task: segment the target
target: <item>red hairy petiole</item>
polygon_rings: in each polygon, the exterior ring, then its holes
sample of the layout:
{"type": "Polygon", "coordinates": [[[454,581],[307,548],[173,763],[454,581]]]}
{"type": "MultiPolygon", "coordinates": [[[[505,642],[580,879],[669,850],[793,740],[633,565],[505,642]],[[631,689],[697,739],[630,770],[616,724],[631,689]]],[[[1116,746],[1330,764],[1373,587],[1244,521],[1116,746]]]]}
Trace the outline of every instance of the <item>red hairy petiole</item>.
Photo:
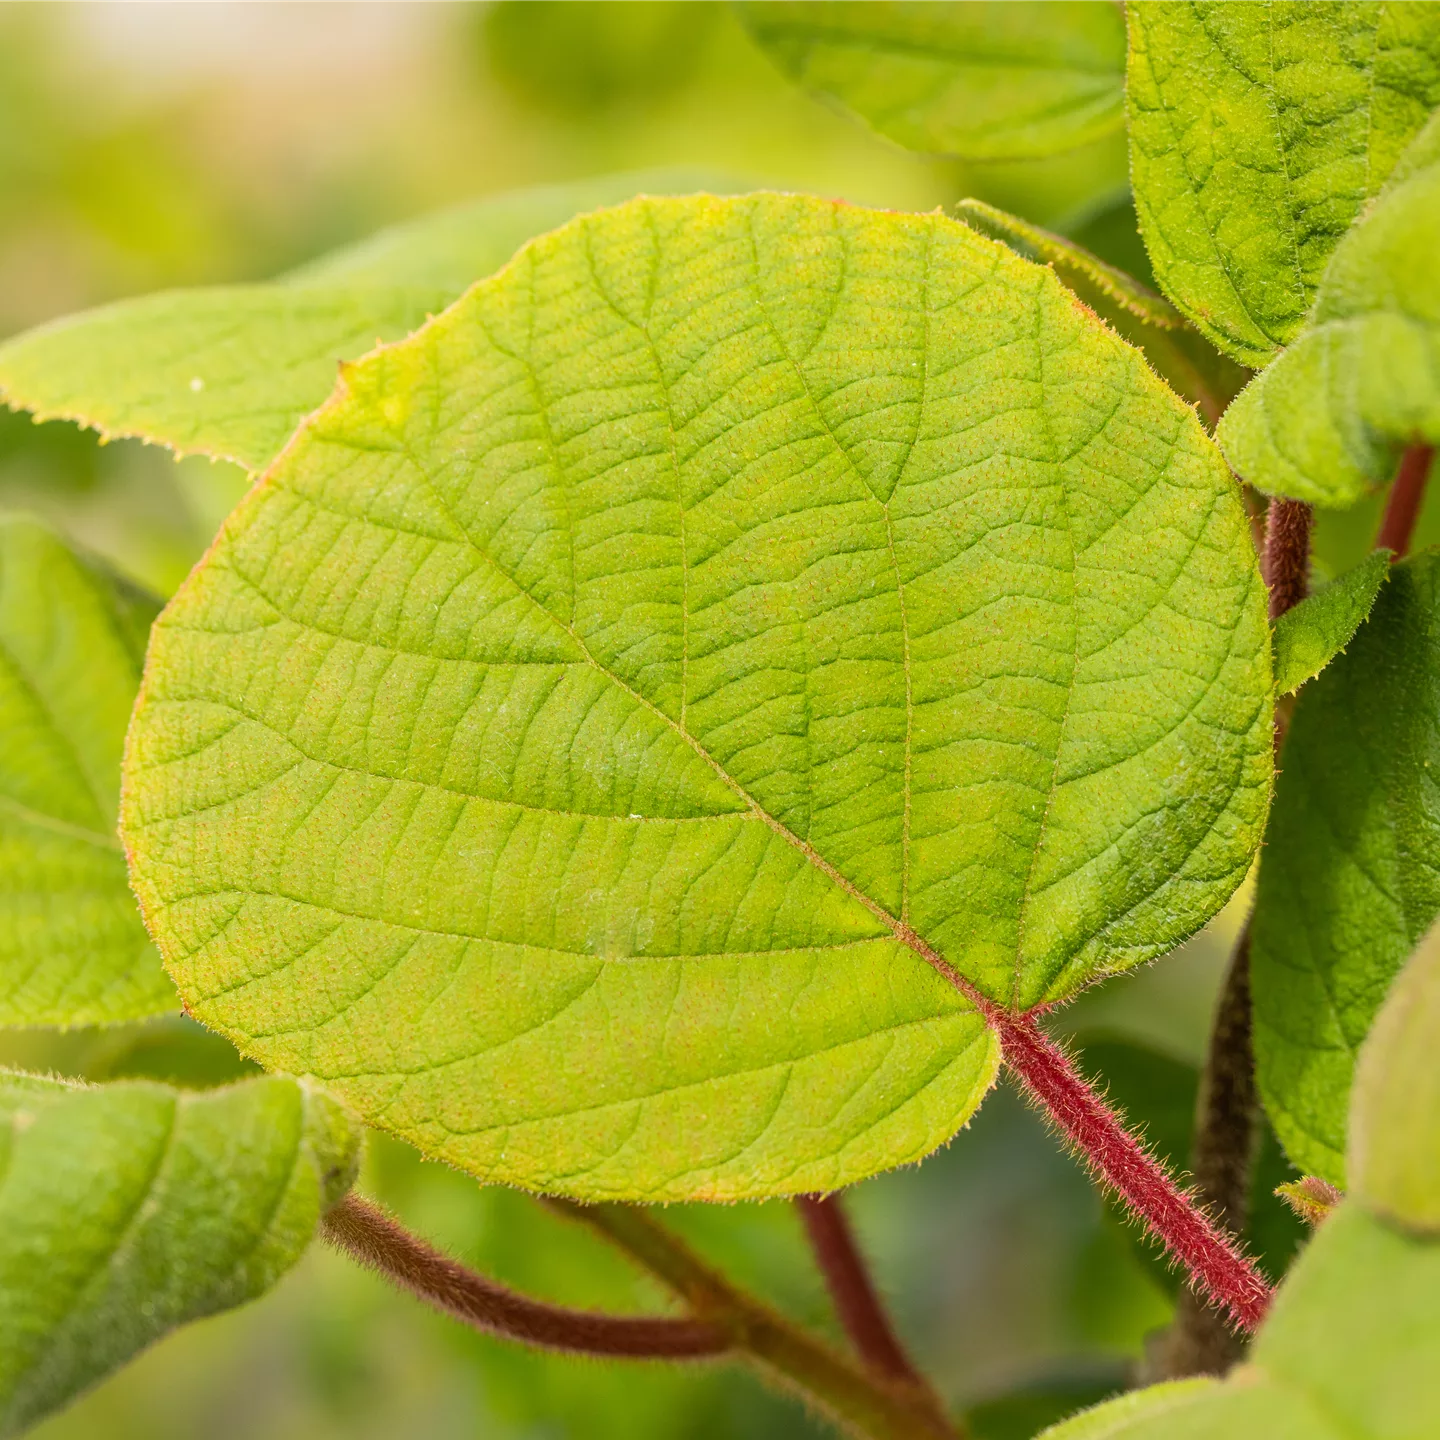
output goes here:
{"type": "Polygon", "coordinates": [[[992,1010],[987,1017],[999,1034],[1005,1062],[1020,1081],[1027,1097],[1044,1111],[1098,1180],[1120,1197],[1145,1225],[1190,1272],[1193,1283],[1229,1312],[1237,1326],[1250,1333],[1264,1317],[1271,1301],[1271,1288],[1256,1268],[1135,1135],[1127,1130],[1120,1117],[1081,1076],[1064,1050],[1043,1032],[1034,1016],[1011,1016],[992,1010]]]}

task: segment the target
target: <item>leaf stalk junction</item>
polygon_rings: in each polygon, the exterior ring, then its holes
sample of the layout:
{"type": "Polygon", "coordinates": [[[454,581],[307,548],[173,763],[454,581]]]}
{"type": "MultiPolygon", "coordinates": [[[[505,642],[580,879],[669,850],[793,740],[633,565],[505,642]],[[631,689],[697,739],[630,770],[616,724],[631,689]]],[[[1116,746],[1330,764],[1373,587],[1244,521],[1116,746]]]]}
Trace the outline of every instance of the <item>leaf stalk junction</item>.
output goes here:
{"type": "Polygon", "coordinates": [[[553,1196],[543,1200],[556,1213],[589,1226],[674,1290],[691,1312],[681,1316],[619,1316],[569,1308],[523,1296],[461,1265],[407,1230],[374,1203],[352,1192],[327,1213],[322,1228],[328,1242],[426,1303],[481,1332],[561,1352],[641,1360],[690,1361],[729,1357],[749,1359],[768,1379],[815,1406],[850,1433],[879,1440],[962,1440],[962,1431],[946,1417],[940,1401],[900,1352],[903,1375],[882,1370],[864,1355],[860,1364],[800,1329],[763,1302],[737,1289],[667,1229],[637,1207],[615,1204],[587,1205],[553,1196]]]}

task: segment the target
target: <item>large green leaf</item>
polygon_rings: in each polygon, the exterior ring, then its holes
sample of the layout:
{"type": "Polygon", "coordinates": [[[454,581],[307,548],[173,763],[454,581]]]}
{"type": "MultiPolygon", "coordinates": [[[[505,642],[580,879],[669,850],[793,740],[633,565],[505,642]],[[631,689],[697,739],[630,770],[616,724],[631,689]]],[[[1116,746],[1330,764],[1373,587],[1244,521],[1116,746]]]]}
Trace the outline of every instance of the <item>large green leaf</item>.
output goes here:
{"type": "Polygon", "coordinates": [[[159,622],[128,755],[124,826],[141,901],[193,1012],[266,1064],[324,1077],[368,1117],[476,1174],[587,1196],[710,1197],[829,1188],[927,1152],[955,1131],[991,1083],[995,1043],[945,966],[997,1004],[1024,1010],[1169,950],[1217,909],[1246,872],[1264,820],[1270,781],[1270,667],[1263,592],[1236,486],[1193,415],[1049,273],[944,217],[891,215],[797,196],[634,202],[549,235],[418,335],[350,369],[344,392],[305,426],[159,622]]]}
{"type": "Polygon", "coordinates": [[[1430,550],[1399,564],[1348,649],[1304,689],[1291,725],[1258,881],[1251,954],[1257,1067],[1262,1097],[1286,1149],[1299,1168],[1342,1185],[1345,1120],[1356,1054],[1395,975],[1440,909],[1440,790],[1440,553],[1430,550]]]}
{"type": "Polygon", "coordinates": [[[297,1260],[313,1236],[320,1214],[349,1188],[357,1152],[359,1129],[324,1094],[286,1079],[263,1077],[220,1090],[192,1094],[144,1081],[88,1087],[8,1073],[0,1075],[0,1436],[16,1435],[180,1324],[244,1303],[264,1292],[297,1260]]]}
{"type": "MultiPolygon", "coordinates": [[[[1399,450],[1418,441],[1440,443],[1440,265],[1440,118],[1438,113],[1408,150],[1391,183],[1365,217],[1340,243],[1326,272],[1309,323],[1293,346],[1247,387],[1224,418],[1218,436],[1236,470],[1259,489],[1330,506],[1347,506],[1392,477],[1399,450]]],[[[1440,5],[1429,9],[1440,29],[1440,5]]]]}
{"type": "Polygon", "coordinates": [[[1426,3],[1313,3],[1233,4],[1218,0],[1131,0],[1127,95],[1135,201],[1160,288],[1220,346],[1245,364],[1261,367],[1299,332],[1334,246],[1384,182],[1402,151],[1440,101],[1440,6],[1426,3]]]}
{"type": "Polygon", "coordinates": [[[1272,1314],[1258,1334],[1247,1363],[1224,1382],[1204,1380],[1129,1394],[1044,1432],[1042,1440],[1424,1440],[1440,1432],[1440,1241],[1399,1234],[1351,1202],[1324,1223],[1281,1289],[1272,1314]]]}
{"type": "Polygon", "coordinates": [[[1000,3],[870,3],[866,0],[746,0],[738,9],[749,30],[785,73],[807,88],[852,110],[889,138],[911,149],[981,160],[1038,157],[1065,151],[1119,130],[1123,123],[1124,23],[1119,6],[1046,0],[1006,0],[1000,3]]]}
{"type": "Polygon", "coordinates": [[[337,364],[409,333],[460,295],[470,284],[501,267],[524,241],[582,212],[648,191],[666,193],[726,185],[723,176],[675,168],[613,176],[504,194],[404,225],[326,257],[276,283],[164,292],[114,304],[47,325],[0,345],[0,399],[41,419],[71,419],[112,436],[139,436],[182,453],[201,453],[259,470],[273,458],[302,417],[320,405],[336,384],[337,364]]]}
{"type": "Polygon", "coordinates": [[[1440,1063],[1440,947],[1432,936],[1409,962],[1379,1013],[1359,1056],[1350,1108],[1350,1178],[1353,1191],[1373,1210],[1411,1229],[1440,1234],[1440,1063]]]}
{"type": "Polygon", "coordinates": [[[176,1008],[178,998],[144,929],[128,883],[116,825],[122,743],[139,680],[146,633],[158,605],[74,554],[49,529],[25,517],[0,517],[0,1025],[111,1023],[176,1008]]]}

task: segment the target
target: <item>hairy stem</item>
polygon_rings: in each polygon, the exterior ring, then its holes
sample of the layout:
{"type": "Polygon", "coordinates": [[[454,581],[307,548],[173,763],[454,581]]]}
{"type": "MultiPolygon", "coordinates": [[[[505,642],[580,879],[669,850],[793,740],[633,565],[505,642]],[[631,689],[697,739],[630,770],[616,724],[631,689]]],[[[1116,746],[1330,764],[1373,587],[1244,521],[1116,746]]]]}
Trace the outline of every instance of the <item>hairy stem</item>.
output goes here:
{"type": "Polygon", "coordinates": [[[1065,1052],[1041,1030],[1034,1016],[1007,1017],[998,1024],[1005,1061],[1021,1082],[1027,1096],[1048,1114],[1070,1145],[1100,1181],[1117,1194],[1190,1272],[1192,1282],[1225,1308],[1242,1330],[1253,1331],[1264,1317],[1271,1299],[1270,1286],[1229,1235],[1224,1233],[1080,1075],[1065,1052]]]}
{"type": "Polygon", "coordinates": [[[925,1383],[902,1348],[870,1274],[839,1195],[806,1195],[795,1196],[795,1203],[804,1224],[816,1262],[827,1285],[841,1323],[860,1357],[878,1372],[900,1382],[919,1386],[925,1383]]]}
{"type": "Polygon", "coordinates": [[[1313,523],[1313,508],[1307,503],[1277,497],[1271,500],[1267,511],[1263,571],[1269,591],[1269,614],[1272,622],[1305,597],[1308,585],[1310,536],[1313,523]]]}
{"type": "MultiPolygon", "coordinates": [[[[1191,1164],[1199,1196],[1227,1232],[1239,1238],[1247,1227],[1254,1158],[1258,1142],[1258,1103],[1253,1058],[1249,972],[1250,927],[1248,919],[1235,945],[1218,1001],[1200,1084],[1191,1164]]],[[[1189,1290],[1178,1300],[1174,1322],[1157,1348],[1153,1361],[1154,1379],[1175,1379],[1193,1375],[1225,1373],[1243,1354],[1244,1344],[1227,1323],[1220,1309],[1189,1290]]]]}
{"type": "Polygon", "coordinates": [[[1434,446],[1416,444],[1407,448],[1402,455],[1395,480],[1375,543],[1377,548],[1389,548],[1398,557],[1404,555],[1408,550],[1424,496],[1426,483],[1434,455],[1434,446]]]}
{"type": "MultiPolygon", "coordinates": [[[[1217,1005],[1199,1089],[1191,1165],[1200,1200],[1231,1236],[1243,1236],[1248,1221],[1249,1199],[1259,1134],[1249,979],[1250,923],[1248,917],[1233,951],[1217,1005]]],[[[1224,1374],[1243,1354],[1244,1342],[1231,1331],[1220,1308],[1189,1292],[1181,1296],[1172,1326],[1156,1350],[1154,1379],[1172,1379],[1197,1374],[1224,1374]]],[[[1274,498],[1267,511],[1263,567],[1269,591],[1269,615],[1273,622],[1305,597],[1308,585],[1313,508],[1301,502],[1274,498]]],[[[1283,742],[1288,712],[1276,710],[1274,742],[1277,759],[1283,742]]]]}
{"type": "Polygon", "coordinates": [[[639,1208],[616,1204],[583,1205],[565,1199],[548,1198],[546,1203],[559,1212],[592,1227],[673,1288],[699,1315],[727,1331],[736,1349],[747,1354],[768,1377],[810,1401],[851,1434],[877,1440],[960,1440],[961,1431],[944,1415],[928,1389],[864,1369],[795,1326],[758,1299],[739,1291],[665,1228],[639,1208]]]}
{"type": "Polygon", "coordinates": [[[525,1297],[467,1269],[409,1232],[373,1203],[351,1192],[326,1214],[322,1226],[325,1239],[362,1265],[377,1272],[424,1301],[480,1331],[550,1349],[599,1356],[678,1360],[714,1357],[730,1351],[734,1340],[724,1327],[708,1319],[611,1316],[557,1306],[525,1297]]]}

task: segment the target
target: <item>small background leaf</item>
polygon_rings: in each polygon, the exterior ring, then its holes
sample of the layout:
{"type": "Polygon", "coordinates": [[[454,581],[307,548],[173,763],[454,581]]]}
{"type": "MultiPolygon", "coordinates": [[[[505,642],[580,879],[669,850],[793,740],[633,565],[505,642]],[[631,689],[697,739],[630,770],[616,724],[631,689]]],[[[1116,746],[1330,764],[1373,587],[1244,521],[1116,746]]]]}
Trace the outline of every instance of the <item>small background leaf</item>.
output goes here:
{"type": "Polygon", "coordinates": [[[808,89],[841,103],[887,136],[910,149],[977,160],[1039,157],[1065,151],[1119,130],[1123,123],[1124,24],[1118,7],[1048,0],[945,4],[815,0],[811,3],[751,0],[738,6],[743,21],[782,70],[808,89]]]}
{"type": "Polygon", "coordinates": [[[138,683],[147,631],[159,604],[71,552],[56,535],[32,519],[0,516],[0,1025],[78,1025],[120,1021],[173,1009],[179,1000],[144,929],[128,884],[116,824],[122,743],[138,683]]]}
{"type": "Polygon", "coordinates": [[[194,1012],[268,1066],[328,1076],[366,1115],[475,1174],[586,1196],[678,1199],[826,1189],[926,1153],[954,1132],[989,1087],[995,1046],[970,1004],[897,935],[901,917],[995,1001],[1023,1009],[1166,951],[1216,911],[1247,871],[1269,798],[1271,673],[1262,589],[1236,488],[1195,418],[1049,274],[944,217],[883,214],[796,196],[635,202],[556,231],[414,338],[364,361],[243,506],[161,623],[130,752],[125,828],[138,889],[194,1012]]]}
{"type": "Polygon", "coordinates": [[[502,266],[526,240],[583,212],[645,192],[668,193],[726,187],[726,178],[712,172],[675,168],[604,177],[497,196],[406,224],[323,258],[272,284],[212,287],[148,295],[61,320],[0,345],[0,399],[44,419],[72,419],[111,436],[136,436],[166,445],[180,454],[199,453],[260,470],[274,457],[301,419],[324,401],[336,384],[337,364],[409,333],[477,281],[502,266]]]}
{"type": "Polygon", "coordinates": [[[1389,571],[1391,552],[1377,549],[1360,566],[1356,566],[1279,617],[1274,630],[1276,694],[1288,694],[1319,673],[1345,647],[1368,614],[1389,571]]]}
{"type": "Polygon", "coordinates": [[[1300,696],[1284,748],[1274,810],[1258,877],[1251,960],[1258,1079],[1266,1108],[1297,1168],[1345,1187],[1343,1161],[1347,1109],[1355,1058],[1393,979],[1440,909],[1440,874],[1433,864],[1440,836],[1440,553],[1428,551],[1396,564],[1369,617],[1346,650],[1300,696]]]}
{"type": "Polygon", "coordinates": [[[292,1081],[266,1077],[198,1095],[144,1082],[122,1082],[96,1089],[6,1073],[0,1079],[0,1285],[0,1435],[16,1435],[176,1326],[246,1301],[266,1291],[307,1248],[322,1212],[348,1189],[356,1160],[359,1133],[333,1101],[292,1081]]]}
{"type": "Polygon", "coordinates": [[[1130,0],[1127,94],[1135,202],[1160,288],[1219,346],[1247,366],[1262,367],[1299,332],[1331,253],[1440,100],[1440,7],[1423,3],[1261,5],[1130,0]]]}
{"type": "MultiPolygon", "coordinates": [[[[1333,253],[1308,324],[1293,346],[1250,384],[1227,413],[1216,435],[1237,472],[1262,491],[1331,506],[1347,506],[1392,477],[1400,449],[1413,443],[1440,441],[1440,272],[1434,260],[1440,241],[1440,117],[1438,113],[1407,154],[1404,178],[1389,186],[1333,253]]],[[[1428,8],[1440,30],[1440,6],[1428,8]]]]}

